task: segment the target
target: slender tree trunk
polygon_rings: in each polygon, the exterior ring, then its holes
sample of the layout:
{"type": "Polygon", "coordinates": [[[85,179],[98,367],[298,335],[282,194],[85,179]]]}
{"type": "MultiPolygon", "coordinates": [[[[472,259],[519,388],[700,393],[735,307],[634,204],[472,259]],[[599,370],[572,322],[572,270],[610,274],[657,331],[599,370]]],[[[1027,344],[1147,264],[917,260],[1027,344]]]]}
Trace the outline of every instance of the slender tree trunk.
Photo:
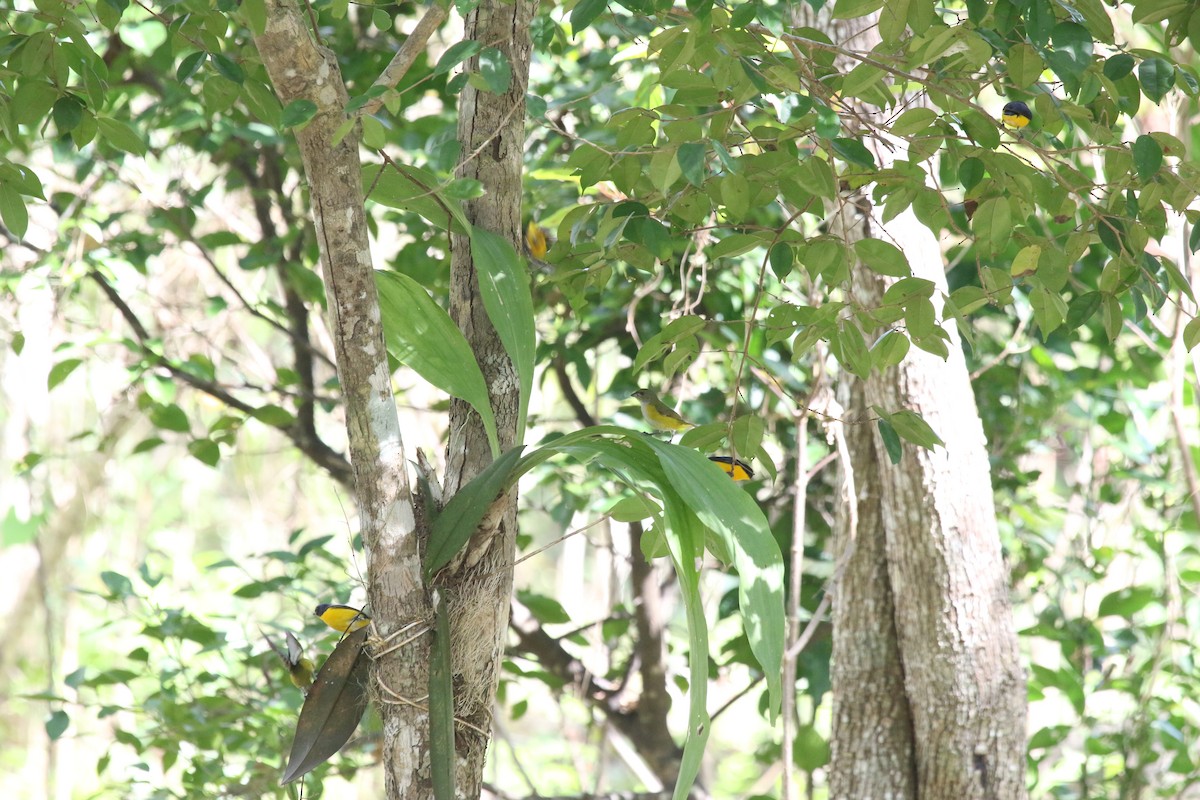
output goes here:
{"type": "MultiPolygon", "coordinates": [[[[309,188],[334,336],[338,370],[346,409],[348,434],[361,529],[368,568],[368,594],[380,634],[386,636],[410,620],[429,619],[430,611],[421,575],[415,509],[412,500],[384,342],[365,217],[359,155],[359,126],[337,141],[348,97],[335,56],[314,42],[298,5],[281,0],[266,0],[266,30],[254,39],[282,104],[308,98],[319,110],[310,123],[296,132],[309,188]]],[[[375,693],[383,721],[383,759],[388,797],[407,798],[429,796],[428,714],[420,705],[396,697],[419,698],[426,694],[430,641],[424,636],[375,662],[374,677],[385,690],[375,693]]]]}
{"type": "MultiPolygon", "coordinates": [[[[461,556],[437,578],[450,609],[456,719],[468,723],[456,725],[457,797],[479,797],[507,625],[517,525],[517,494],[515,488],[493,508],[461,556]]],[[[505,237],[521,252],[521,178],[524,150],[525,98],[531,51],[529,29],[535,4],[529,0],[484,0],[467,16],[463,38],[498,47],[512,68],[512,82],[505,93],[495,95],[468,84],[460,97],[458,138],[463,153],[457,176],[481,181],[486,194],[466,204],[466,215],[473,225],[505,237]]],[[[488,386],[502,451],[518,444],[517,424],[519,384],[516,372],[482,304],[468,236],[452,235],[450,313],[468,339],[488,386]]],[[[466,402],[452,401],[444,495],[451,496],[493,460],[480,418],[466,402]]],[[[478,69],[477,57],[466,64],[468,70],[478,69]]]]}
{"type": "MultiPolygon", "coordinates": [[[[1026,696],[1010,602],[1008,574],[1000,549],[985,440],[956,328],[951,327],[946,361],[914,348],[902,364],[864,381],[850,378],[842,389],[850,456],[842,471],[856,495],[838,511],[839,550],[846,555],[845,573],[835,588],[832,681],[834,704],[830,795],[836,798],[1004,799],[1024,797],[1026,696]],[[930,451],[905,443],[902,463],[892,465],[873,422],[873,409],[917,411],[947,444],[930,451]]],[[[885,238],[906,254],[915,276],[934,282],[936,296],[948,292],[937,238],[908,211],[884,224],[865,194],[847,194],[829,229],[849,245],[862,238],[885,238]]],[[[802,20],[850,49],[870,49],[875,19],[832,22],[825,13],[802,20]]],[[[851,268],[852,298],[858,308],[877,308],[892,281],[857,264],[851,268]]],[[[875,147],[881,166],[903,156],[903,142],[896,151],[875,147]]],[[[864,331],[869,341],[883,331],[864,331]]],[[[875,111],[860,107],[864,119],[875,111]]]]}

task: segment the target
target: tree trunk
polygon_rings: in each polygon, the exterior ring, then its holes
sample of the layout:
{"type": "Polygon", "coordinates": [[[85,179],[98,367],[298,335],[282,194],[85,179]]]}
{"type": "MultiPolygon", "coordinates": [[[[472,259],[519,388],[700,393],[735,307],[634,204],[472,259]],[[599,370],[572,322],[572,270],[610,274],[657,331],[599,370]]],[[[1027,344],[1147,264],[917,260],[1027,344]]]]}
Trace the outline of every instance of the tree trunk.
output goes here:
{"type": "MultiPolygon", "coordinates": [[[[455,717],[468,724],[456,724],[456,795],[468,798],[479,797],[503,650],[508,623],[517,522],[517,493],[515,488],[496,503],[461,555],[437,578],[451,614],[452,668],[454,672],[455,717]]],[[[512,66],[512,83],[504,94],[491,94],[468,83],[460,98],[458,136],[463,156],[456,175],[481,181],[486,194],[466,204],[466,216],[473,225],[504,237],[521,253],[521,179],[524,149],[525,99],[531,51],[529,30],[535,4],[529,0],[484,0],[467,16],[463,37],[497,47],[512,66]]],[[[452,235],[450,314],[465,334],[487,383],[502,451],[518,444],[519,383],[516,372],[483,306],[467,235],[452,235]]],[[[480,416],[465,401],[453,400],[451,406],[444,494],[449,498],[493,460],[480,416]]],[[[471,59],[465,69],[478,70],[478,58],[471,59]]]]}
{"type": "MultiPolygon", "coordinates": [[[[1000,549],[985,440],[956,328],[951,327],[948,360],[913,348],[903,363],[863,382],[848,376],[842,390],[850,458],[842,472],[855,496],[838,510],[838,549],[847,559],[843,576],[834,589],[834,638],[831,675],[834,699],[830,796],[837,798],[975,798],[993,800],[1024,797],[1026,696],[1009,596],[1008,575],[1000,549]],[[930,451],[905,443],[902,463],[892,465],[872,419],[874,405],[888,412],[909,409],[920,414],[947,443],[930,451]]],[[[937,239],[908,210],[885,225],[864,193],[847,196],[829,231],[851,245],[861,238],[880,237],[897,245],[907,255],[914,276],[933,281],[937,293],[948,292],[937,239]]],[[[827,12],[804,20],[850,50],[869,50],[876,19],[830,22],[827,12]]],[[[880,306],[884,290],[893,282],[857,264],[850,271],[854,306],[868,309],[880,306]]],[[[904,142],[892,142],[898,149],[874,148],[881,167],[904,155],[904,142]]],[[[876,115],[872,108],[859,108],[863,119],[876,115]]],[[[865,331],[869,342],[880,332],[865,331]]]]}
{"type": "MultiPolygon", "coordinates": [[[[421,574],[416,521],[388,366],[367,231],[359,159],[360,130],[358,126],[336,143],[336,133],[344,118],[348,96],[334,54],[313,42],[299,6],[279,0],[266,0],[266,30],[254,40],[282,104],[308,98],[319,110],[310,123],[296,131],[309,188],[334,334],[338,371],[346,408],[348,437],[361,530],[368,569],[368,594],[379,634],[386,636],[409,620],[431,618],[421,574]]],[[[428,713],[416,704],[399,701],[386,690],[375,693],[383,723],[383,759],[388,797],[429,796],[428,713]]],[[[430,637],[422,637],[375,662],[374,676],[379,684],[404,697],[421,697],[427,693],[430,637]]]]}

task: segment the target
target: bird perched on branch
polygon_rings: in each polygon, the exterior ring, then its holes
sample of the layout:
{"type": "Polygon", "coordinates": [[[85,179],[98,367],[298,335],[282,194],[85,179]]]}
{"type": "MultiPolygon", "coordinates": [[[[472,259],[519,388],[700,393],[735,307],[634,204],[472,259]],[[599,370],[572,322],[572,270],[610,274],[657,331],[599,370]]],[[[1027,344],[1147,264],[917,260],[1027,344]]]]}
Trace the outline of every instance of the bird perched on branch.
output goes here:
{"type": "Polygon", "coordinates": [[[684,431],[696,426],[663,403],[652,389],[640,389],[631,395],[639,401],[644,418],[655,430],[664,431],[684,431]]]}
{"type": "Polygon", "coordinates": [[[285,633],[287,647],[286,651],[281,648],[264,632],[260,630],[264,639],[288,669],[290,679],[293,684],[307,695],[309,688],[312,684],[315,667],[312,661],[303,654],[303,649],[294,635],[290,632],[285,633]]]}
{"type": "Polygon", "coordinates": [[[721,469],[728,474],[735,481],[744,481],[753,479],[754,475],[754,471],[749,465],[742,461],[731,456],[708,456],[709,460],[715,463],[721,469]]]}
{"type": "Polygon", "coordinates": [[[1028,105],[1020,101],[1012,101],[1003,106],[1001,120],[1006,127],[1018,130],[1025,128],[1032,120],[1032,113],[1028,105]]]}
{"type": "Polygon", "coordinates": [[[330,627],[340,632],[353,632],[367,626],[370,622],[370,618],[360,609],[348,605],[332,604],[319,604],[313,613],[330,627]]]}

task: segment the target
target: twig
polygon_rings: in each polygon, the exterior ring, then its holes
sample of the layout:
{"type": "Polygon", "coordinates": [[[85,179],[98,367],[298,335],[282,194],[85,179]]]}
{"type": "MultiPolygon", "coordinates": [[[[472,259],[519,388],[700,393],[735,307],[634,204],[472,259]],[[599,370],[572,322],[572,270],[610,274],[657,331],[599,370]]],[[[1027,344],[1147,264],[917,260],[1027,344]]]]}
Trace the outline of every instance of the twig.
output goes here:
{"type": "MultiPolygon", "coordinates": [[[[433,33],[447,17],[448,8],[436,0],[428,8],[389,63],[372,85],[371,90],[382,88],[394,89],[399,83],[426,46],[433,33]]],[[[357,118],[373,114],[383,105],[386,91],[366,102],[355,114],[357,118]]]]}

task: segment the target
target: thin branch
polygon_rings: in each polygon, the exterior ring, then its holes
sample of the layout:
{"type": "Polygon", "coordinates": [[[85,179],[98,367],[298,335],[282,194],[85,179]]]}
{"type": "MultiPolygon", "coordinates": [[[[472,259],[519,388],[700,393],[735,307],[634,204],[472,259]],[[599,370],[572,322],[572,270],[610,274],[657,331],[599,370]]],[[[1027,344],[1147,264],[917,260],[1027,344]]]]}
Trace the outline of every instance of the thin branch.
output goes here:
{"type": "MultiPolygon", "coordinates": [[[[143,323],[117,290],[94,268],[86,274],[97,283],[101,290],[134,332],[141,350],[151,362],[167,371],[173,378],[218,400],[227,406],[254,417],[258,411],[256,407],[241,400],[214,381],[207,380],[181,368],[152,347],[149,343],[153,338],[143,323]]],[[[295,427],[274,427],[286,436],[301,451],[343,485],[353,486],[353,478],[350,465],[343,456],[321,441],[307,441],[295,427]]]]}
{"type": "MultiPolygon", "coordinates": [[[[435,2],[427,8],[423,17],[418,22],[387,66],[373,84],[371,89],[394,89],[399,83],[415,61],[420,53],[424,51],[430,37],[447,17],[448,8],[439,2],[435,2]]],[[[386,91],[366,103],[355,114],[356,118],[374,114],[383,104],[386,91]]]]}
{"type": "Polygon", "coordinates": [[[567,372],[565,360],[560,353],[553,359],[553,370],[565,400],[572,409],[581,425],[585,427],[595,426],[597,422],[580,399],[567,372]]]}

